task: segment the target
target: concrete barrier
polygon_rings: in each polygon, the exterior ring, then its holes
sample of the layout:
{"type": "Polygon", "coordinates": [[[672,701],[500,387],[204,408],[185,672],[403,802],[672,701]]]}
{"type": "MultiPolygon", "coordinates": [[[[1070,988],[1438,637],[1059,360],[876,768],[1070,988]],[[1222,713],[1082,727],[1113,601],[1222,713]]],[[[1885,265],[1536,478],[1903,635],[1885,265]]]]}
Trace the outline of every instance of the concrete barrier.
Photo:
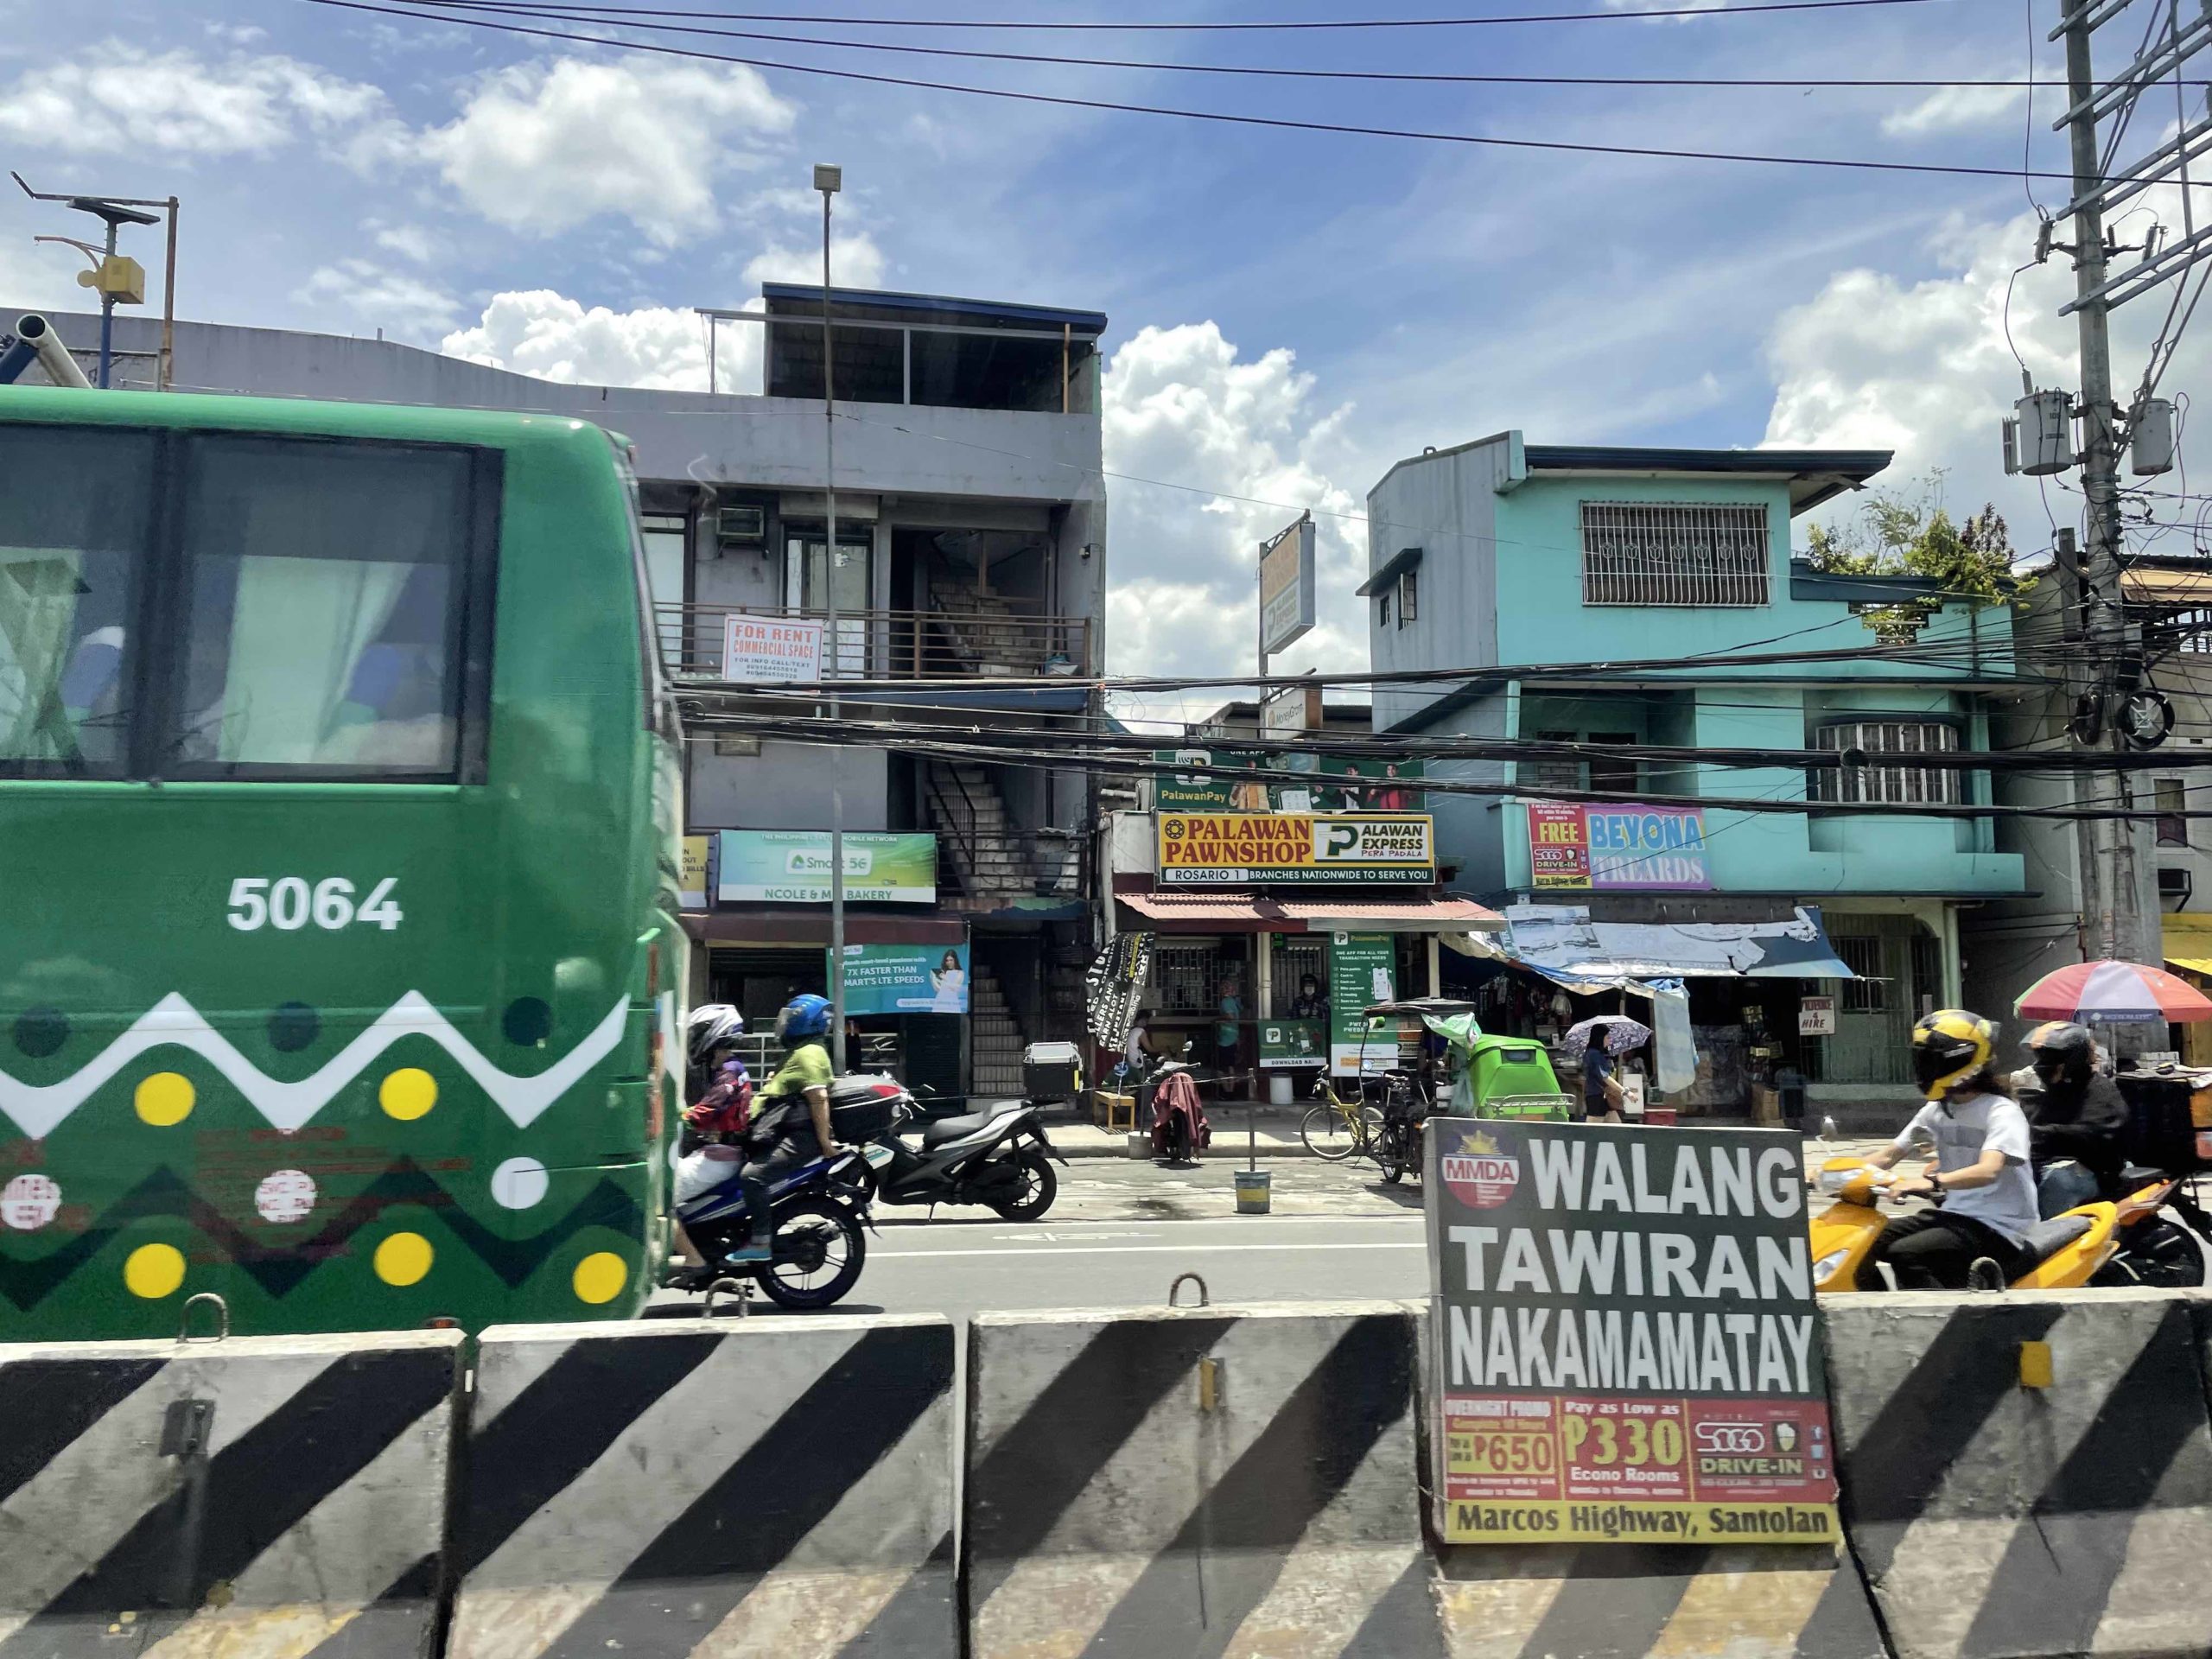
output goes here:
{"type": "Polygon", "coordinates": [[[954,1331],[937,1317],[830,1318],[494,1327],[481,1337],[465,1483],[454,1521],[460,1582],[447,1659],[607,1659],[615,1655],[945,1659],[959,1652],[952,1544],[954,1331]]]}
{"type": "Polygon", "coordinates": [[[1925,1294],[1823,1298],[1847,1529],[1900,1659],[2011,1659],[2011,1656],[2204,1654],[2212,1644],[2212,1599],[2202,1586],[2212,1551],[2212,1445],[2202,1361],[2203,1301],[2164,1291],[2102,1290],[1972,1296],[1925,1294]],[[2047,1358],[2049,1386],[2024,1384],[2023,1344],[2031,1378],[2047,1358]]]}
{"type": "Polygon", "coordinates": [[[434,1650],[448,1478],[462,1338],[457,1331],[342,1336],[24,1345],[0,1348],[0,1654],[10,1659],[84,1659],[124,1652],[179,1659],[416,1659],[434,1650]]]}
{"type": "Polygon", "coordinates": [[[1421,1527],[1414,1427],[1415,1317],[1402,1303],[1319,1303],[1285,1306],[978,1315],[970,1326],[966,1564],[972,1659],[1164,1659],[1164,1656],[1370,1656],[1408,1659],[1442,1654],[1421,1527]]]}
{"type": "Polygon", "coordinates": [[[1460,1546],[1440,1551],[1440,1613],[1452,1659],[1890,1659],[1853,1562],[1830,1547],[1714,1548],[1638,1544],[1460,1546]]]}

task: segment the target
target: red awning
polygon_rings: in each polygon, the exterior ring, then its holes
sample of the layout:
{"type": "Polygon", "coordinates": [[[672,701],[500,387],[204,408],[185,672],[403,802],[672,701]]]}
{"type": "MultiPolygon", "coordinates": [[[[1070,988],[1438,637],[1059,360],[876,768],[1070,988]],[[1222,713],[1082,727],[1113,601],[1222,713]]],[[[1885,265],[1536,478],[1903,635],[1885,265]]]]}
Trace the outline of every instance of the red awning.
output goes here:
{"type": "Polygon", "coordinates": [[[1470,900],[1452,898],[1328,899],[1293,899],[1248,894],[1164,893],[1117,893],[1117,901],[1163,931],[1328,932],[1348,927],[1370,931],[1498,932],[1505,930],[1505,920],[1498,912],[1470,900]]]}

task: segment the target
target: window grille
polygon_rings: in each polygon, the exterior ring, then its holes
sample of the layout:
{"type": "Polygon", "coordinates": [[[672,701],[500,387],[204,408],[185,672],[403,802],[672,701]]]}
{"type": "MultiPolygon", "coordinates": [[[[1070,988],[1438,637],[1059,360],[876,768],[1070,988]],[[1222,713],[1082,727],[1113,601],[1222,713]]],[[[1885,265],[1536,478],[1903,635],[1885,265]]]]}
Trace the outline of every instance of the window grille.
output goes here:
{"type": "Polygon", "coordinates": [[[1770,547],[1767,512],[1764,505],[1656,505],[1585,501],[1581,506],[1583,547],[1583,602],[1589,606],[1763,607],[1770,603],[1770,547]]]}
{"type": "Polygon", "coordinates": [[[1840,982],[1840,1013],[1878,1013],[1887,1011],[1887,983],[1881,976],[1883,970],[1882,939],[1878,936],[1831,935],[1836,955],[1858,977],[1840,982]]]}
{"type": "MultiPolygon", "coordinates": [[[[1810,775],[1809,798],[1820,801],[1890,804],[1966,804],[1966,772],[1955,769],[1936,769],[1887,759],[1861,766],[1818,770],[1810,775]]],[[[1943,721],[1867,721],[1827,725],[1815,731],[1814,747],[1830,752],[1861,751],[1872,757],[1958,752],[1961,747],[1958,728],[1943,721]]]]}

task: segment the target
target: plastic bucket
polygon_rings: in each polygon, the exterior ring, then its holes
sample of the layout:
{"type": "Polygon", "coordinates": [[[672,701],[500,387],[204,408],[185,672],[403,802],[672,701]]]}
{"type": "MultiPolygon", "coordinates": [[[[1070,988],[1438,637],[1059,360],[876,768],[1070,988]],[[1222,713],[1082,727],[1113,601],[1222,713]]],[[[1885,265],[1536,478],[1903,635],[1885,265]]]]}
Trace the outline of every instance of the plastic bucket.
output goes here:
{"type": "Polygon", "coordinates": [[[1235,1173],[1235,1185],[1237,1214],[1265,1214],[1269,1212],[1271,1202],[1271,1171],[1241,1169],[1235,1173]]]}
{"type": "Polygon", "coordinates": [[[1268,1096],[1270,1103],[1278,1106],[1288,1106],[1294,1103],[1295,1080],[1292,1074],[1286,1072],[1276,1072],[1270,1075],[1268,1080],[1268,1096]]]}

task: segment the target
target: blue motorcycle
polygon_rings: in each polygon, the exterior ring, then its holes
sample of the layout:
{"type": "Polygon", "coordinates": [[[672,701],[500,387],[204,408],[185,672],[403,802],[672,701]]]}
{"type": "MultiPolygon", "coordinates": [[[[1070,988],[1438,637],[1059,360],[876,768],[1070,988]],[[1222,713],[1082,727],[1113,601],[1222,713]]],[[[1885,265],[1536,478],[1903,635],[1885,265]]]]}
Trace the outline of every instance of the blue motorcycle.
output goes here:
{"type": "Polygon", "coordinates": [[[733,1156],[722,1179],[677,1204],[677,1216],[709,1267],[711,1278],[753,1279],[767,1297],[785,1308],[804,1311],[830,1307],[848,1294],[861,1277],[866,1257],[865,1229],[873,1229],[870,1203],[873,1183],[866,1160],[858,1151],[845,1151],[834,1159],[813,1159],[772,1187],[772,1256],[766,1262],[727,1263],[728,1253],[751,1238],[751,1221],[738,1174],[742,1161],[733,1156]]]}

